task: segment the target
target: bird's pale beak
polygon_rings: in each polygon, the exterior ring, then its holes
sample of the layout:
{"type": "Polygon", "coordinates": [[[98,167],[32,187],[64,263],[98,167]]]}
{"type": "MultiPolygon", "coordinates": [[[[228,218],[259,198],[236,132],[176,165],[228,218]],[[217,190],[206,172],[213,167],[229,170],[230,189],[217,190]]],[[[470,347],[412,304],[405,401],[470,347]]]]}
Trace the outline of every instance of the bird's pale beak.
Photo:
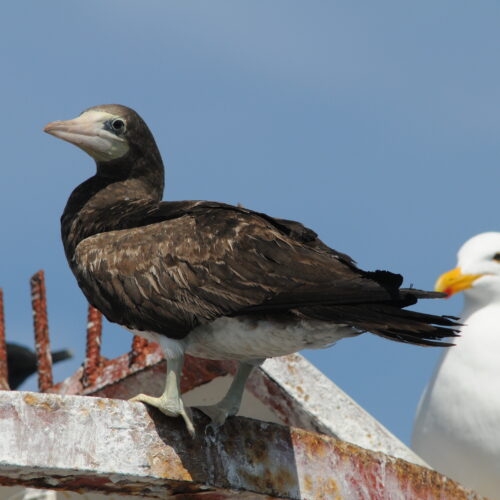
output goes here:
{"type": "Polygon", "coordinates": [[[98,112],[86,112],[73,120],[51,122],[44,127],[45,132],[77,146],[98,161],[108,161],[121,156],[129,150],[126,141],[109,132],[105,129],[104,124],[108,115],[98,112]]]}
{"type": "Polygon", "coordinates": [[[482,274],[462,274],[460,266],[441,275],[435,283],[435,291],[441,292],[445,293],[448,297],[458,292],[471,288],[474,281],[484,275],[482,274]]]}
{"type": "Polygon", "coordinates": [[[49,123],[44,127],[44,131],[54,136],[71,143],[79,147],[90,154],[95,151],[101,149],[102,144],[99,136],[99,132],[102,127],[102,123],[84,115],[75,119],[64,121],[57,121],[49,123]]]}

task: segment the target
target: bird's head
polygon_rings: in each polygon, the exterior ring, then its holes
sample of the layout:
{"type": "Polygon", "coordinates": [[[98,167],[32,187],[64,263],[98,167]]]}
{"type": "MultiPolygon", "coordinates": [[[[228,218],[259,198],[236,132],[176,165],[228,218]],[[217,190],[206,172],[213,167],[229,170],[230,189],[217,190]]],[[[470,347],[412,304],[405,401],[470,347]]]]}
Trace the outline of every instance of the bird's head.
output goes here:
{"type": "Polygon", "coordinates": [[[75,145],[82,149],[99,163],[105,163],[123,158],[133,151],[137,154],[146,153],[148,147],[156,150],[153,137],[146,124],[135,111],[125,106],[113,104],[96,106],[88,109],[83,112],[75,119],[51,122],[45,126],[44,131],[52,135],[75,145]]]}
{"type": "Polygon", "coordinates": [[[434,286],[436,291],[443,292],[450,296],[463,290],[467,297],[474,298],[484,304],[496,300],[500,300],[500,232],[487,232],[475,236],[467,241],[460,249],[457,255],[458,259],[456,268],[441,275],[434,286]]]}

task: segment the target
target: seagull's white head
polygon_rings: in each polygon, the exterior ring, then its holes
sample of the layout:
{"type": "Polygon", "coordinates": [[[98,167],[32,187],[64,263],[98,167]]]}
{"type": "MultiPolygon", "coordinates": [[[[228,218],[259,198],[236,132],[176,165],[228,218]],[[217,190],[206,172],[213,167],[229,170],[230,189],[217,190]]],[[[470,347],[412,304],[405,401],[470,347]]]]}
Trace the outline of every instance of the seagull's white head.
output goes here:
{"type": "Polygon", "coordinates": [[[441,275],[438,279],[435,286],[436,291],[443,292],[450,296],[463,290],[467,298],[485,304],[495,301],[500,301],[500,232],[487,232],[475,236],[468,240],[460,249],[457,255],[458,260],[456,268],[441,275]]]}

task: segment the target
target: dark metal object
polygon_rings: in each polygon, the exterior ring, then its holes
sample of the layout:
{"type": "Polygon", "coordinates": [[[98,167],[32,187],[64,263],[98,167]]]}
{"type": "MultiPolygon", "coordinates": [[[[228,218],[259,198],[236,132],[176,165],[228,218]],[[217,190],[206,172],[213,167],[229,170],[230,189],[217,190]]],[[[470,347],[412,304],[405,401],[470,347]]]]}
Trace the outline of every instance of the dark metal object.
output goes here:
{"type": "Polygon", "coordinates": [[[3,298],[3,291],[0,287],[0,390],[9,390],[8,377],[7,350],[6,346],[5,329],[4,309],[3,298]]]}
{"type": "Polygon", "coordinates": [[[102,313],[91,305],[89,305],[88,314],[86,348],[86,355],[83,372],[82,383],[84,387],[87,387],[94,384],[101,371],[103,363],[100,353],[101,349],[102,327],[102,313]]]}
{"type": "Polygon", "coordinates": [[[49,337],[46,292],[44,274],[43,270],[40,270],[32,277],[30,282],[31,286],[32,304],[35,335],[35,350],[37,357],[39,391],[44,392],[53,387],[52,362],[49,337]]]}

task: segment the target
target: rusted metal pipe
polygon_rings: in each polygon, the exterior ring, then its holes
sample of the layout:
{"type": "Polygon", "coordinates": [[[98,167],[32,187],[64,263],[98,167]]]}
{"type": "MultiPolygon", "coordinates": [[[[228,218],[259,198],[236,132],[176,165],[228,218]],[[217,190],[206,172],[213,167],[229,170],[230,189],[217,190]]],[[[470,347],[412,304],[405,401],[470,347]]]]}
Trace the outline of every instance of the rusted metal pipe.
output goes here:
{"type": "Polygon", "coordinates": [[[3,295],[3,291],[0,287],[0,390],[9,390],[8,377],[8,371],[7,350],[6,346],[5,325],[4,312],[3,295]]]}
{"type": "Polygon", "coordinates": [[[89,305],[88,312],[86,350],[86,355],[83,372],[82,381],[83,386],[87,387],[94,384],[98,376],[99,376],[102,365],[102,361],[100,353],[101,349],[102,327],[102,313],[91,305],[89,305]]]}
{"type": "Polygon", "coordinates": [[[39,391],[44,392],[53,386],[52,365],[52,359],[50,349],[46,294],[44,274],[42,269],[32,276],[30,281],[31,289],[35,339],[35,349],[37,357],[38,375],[38,379],[39,391]]]}
{"type": "Polygon", "coordinates": [[[143,365],[146,360],[146,354],[144,351],[147,347],[149,343],[148,340],[140,336],[134,335],[132,345],[130,356],[130,365],[143,365]]]}

